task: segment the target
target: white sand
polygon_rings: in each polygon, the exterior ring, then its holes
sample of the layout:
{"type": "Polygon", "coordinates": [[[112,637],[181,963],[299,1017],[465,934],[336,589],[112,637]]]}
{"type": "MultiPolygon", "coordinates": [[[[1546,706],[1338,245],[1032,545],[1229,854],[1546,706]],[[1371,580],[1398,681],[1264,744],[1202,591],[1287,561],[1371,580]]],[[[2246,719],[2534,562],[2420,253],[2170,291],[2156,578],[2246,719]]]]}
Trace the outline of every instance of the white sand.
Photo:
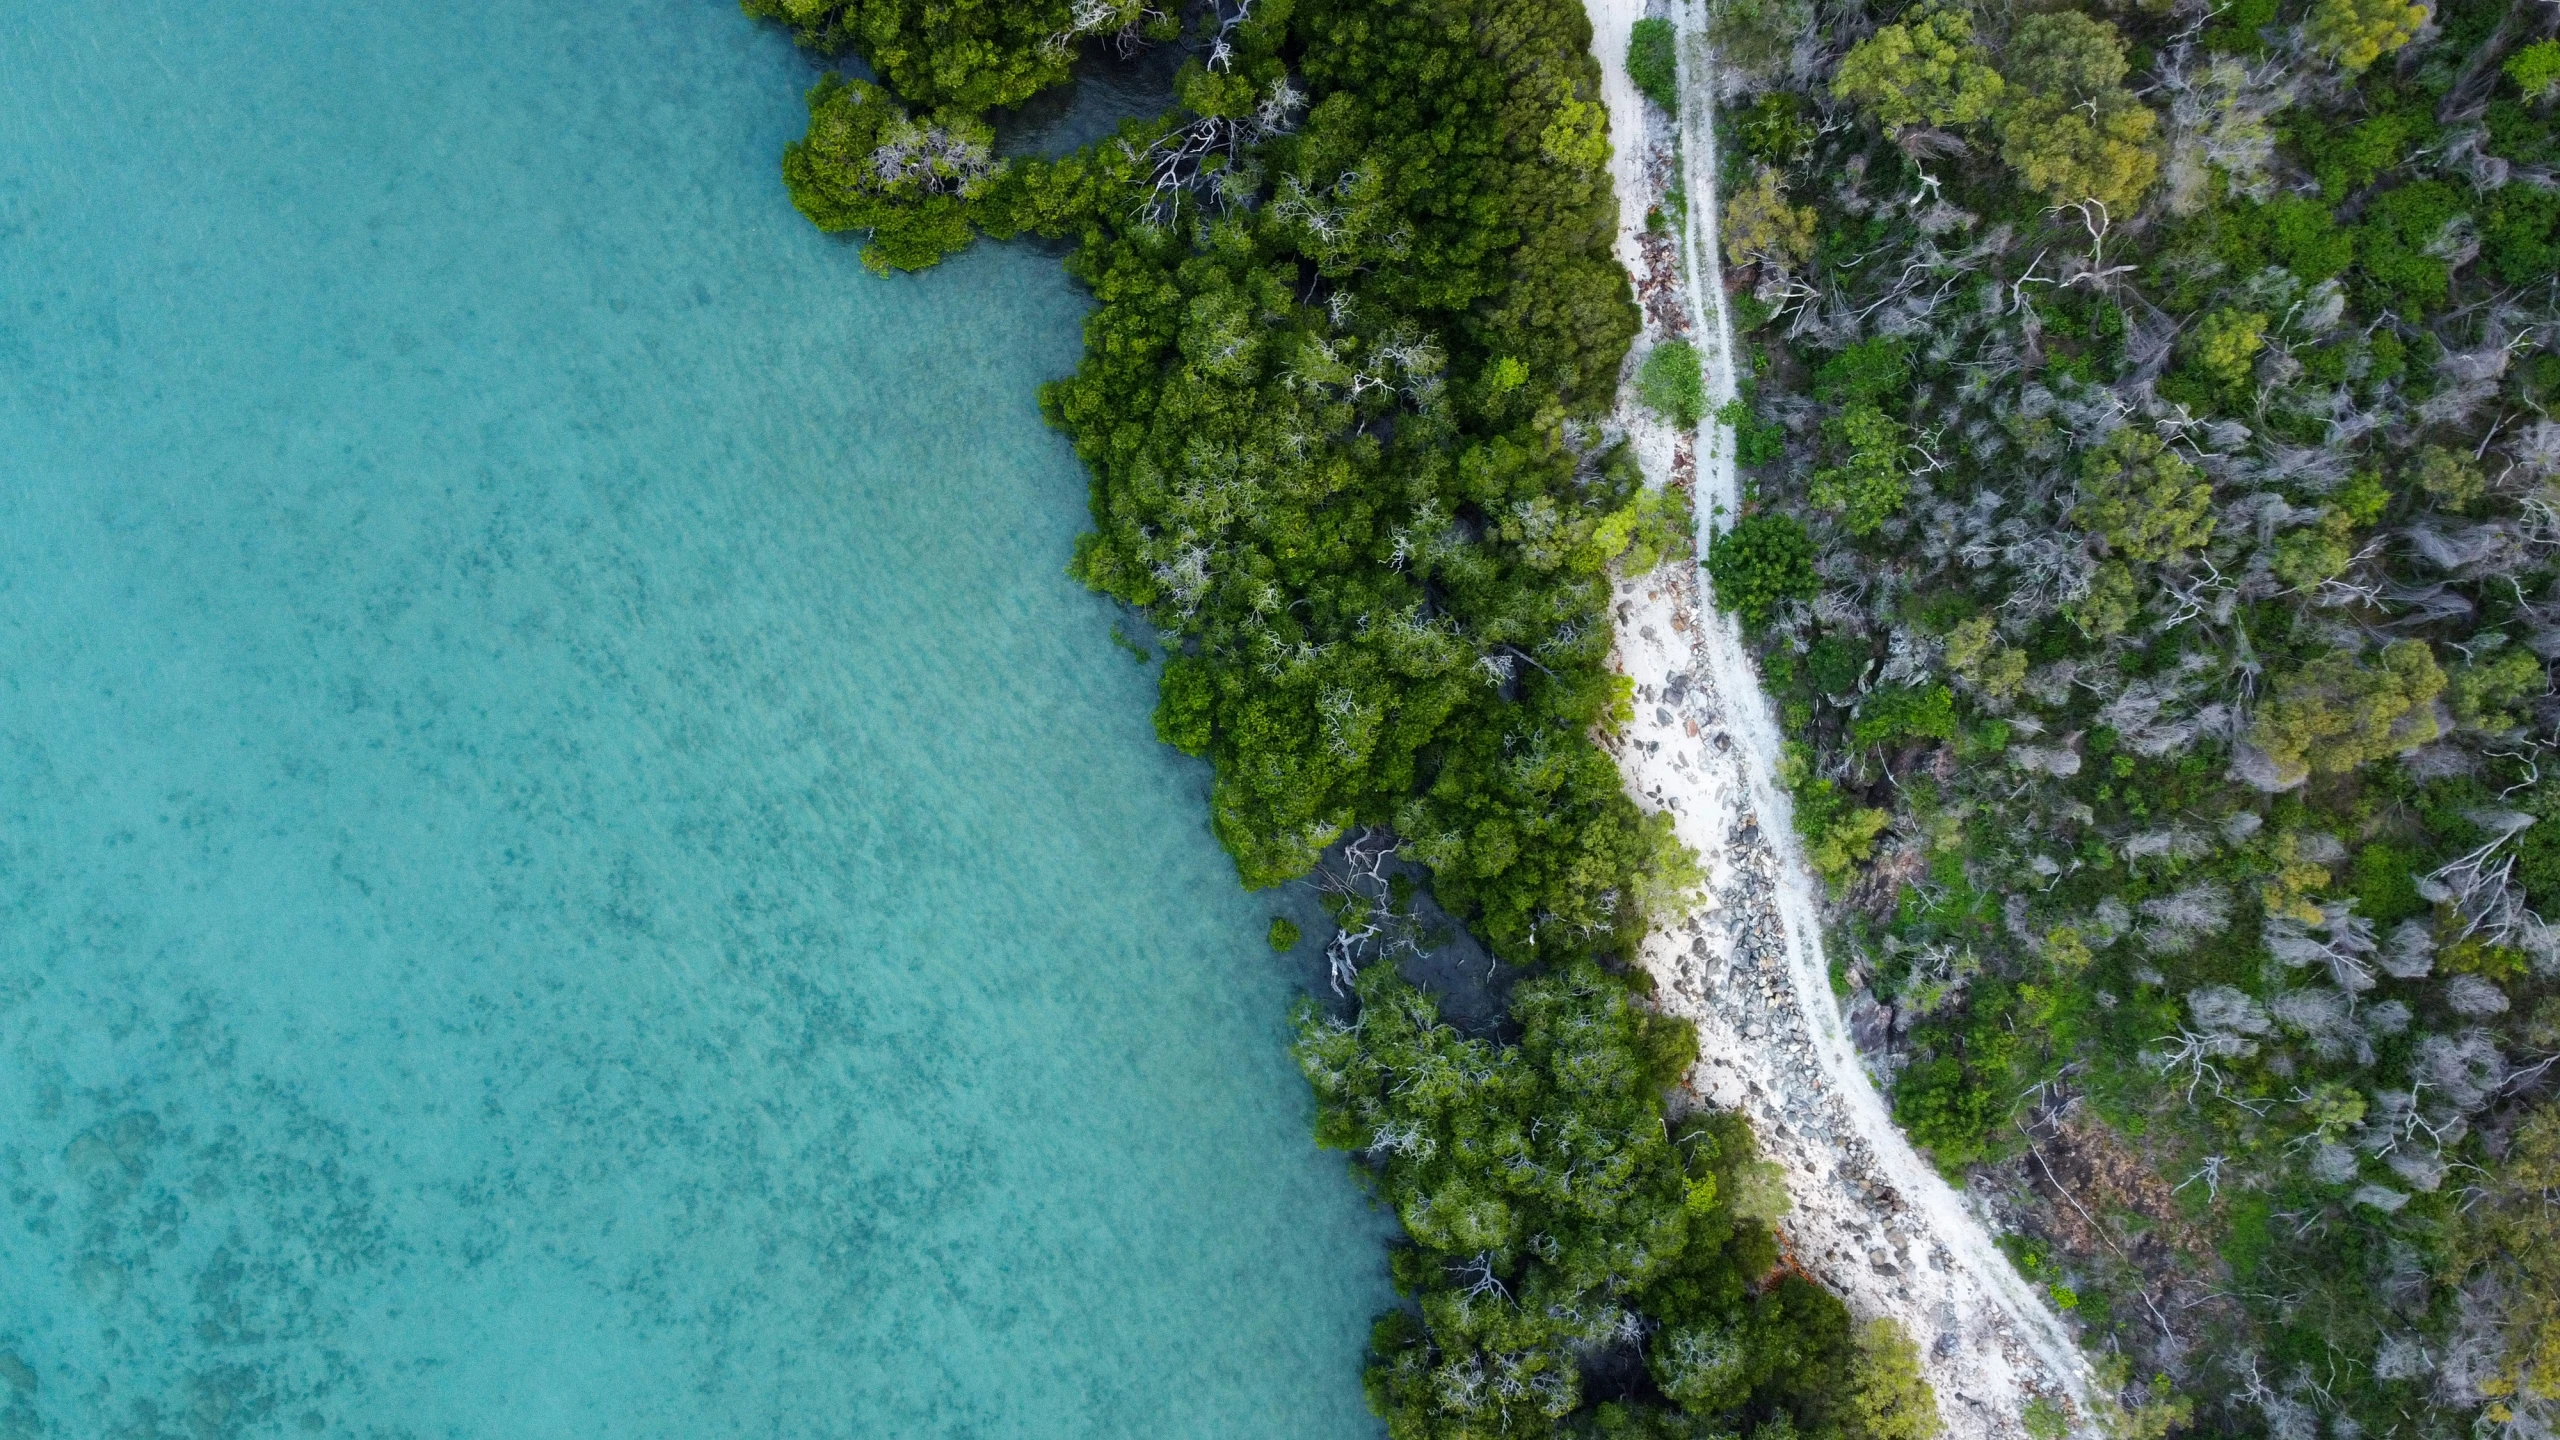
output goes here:
{"type": "MultiPolygon", "coordinates": [[[[1860,1317],[1893,1316],[1912,1334],[1951,1437],[2022,1435],[2021,1412],[2039,1394],[2067,1402],[2085,1427],[2091,1369],[2066,1327],[1996,1248],[1984,1220],[1916,1154],[1898,1130],[1854,1048],[1828,980],[1815,881],[1804,863],[1776,777],[1781,732],[1732,619],[1704,606],[1704,581],[1695,566],[1667,565],[1617,587],[1618,664],[1637,683],[1636,721],[1615,745],[1629,789],[1648,810],[1671,810],[1679,835],[1704,858],[1709,885],[1701,907],[1648,939],[1641,958],[1658,979],[1662,1004],[1698,1024],[1703,1060],[1689,1083],[1699,1096],[1749,1115],[1769,1157],[1784,1166],[1794,1209],[1780,1226],[1791,1260],[1841,1294],[1860,1317]]],[[[1645,244],[1643,218],[1667,187],[1674,163],[1671,128],[1644,106],[1623,69],[1628,35],[1646,0],[1587,0],[1618,154],[1612,165],[1621,207],[1620,252],[1648,305],[1645,344],[1685,332],[1705,357],[1711,408],[1736,394],[1718,254],[1710,69],[1700,0],[1669,0],[1681,41],[1683,110],[1678,149],[1692,211],[1686,234],[1645,244]]],[[[1638,410],[1629,391],[1619,414],[1656,485],[1678,477],[1693,459],[1702,539],[1739,508],[1731,432],[1712,420],[1685,438],[1638,410]]]]}

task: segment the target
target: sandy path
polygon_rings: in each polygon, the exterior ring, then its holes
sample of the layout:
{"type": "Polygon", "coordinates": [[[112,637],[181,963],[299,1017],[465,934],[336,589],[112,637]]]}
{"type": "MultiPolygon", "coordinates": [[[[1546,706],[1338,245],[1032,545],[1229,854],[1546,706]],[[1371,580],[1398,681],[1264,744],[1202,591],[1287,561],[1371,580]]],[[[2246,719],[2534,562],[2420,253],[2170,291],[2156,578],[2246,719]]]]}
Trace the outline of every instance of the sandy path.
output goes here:
{"type": "MultiPolygon", "coordinates": [[[[1815,888],[1793,832],[1787,798],[1774,782],[1782,735],[1733,621],[1705,606],[1704,580],[1695,566],[1666,566],[1617,587],[1619,666],[1637,685],[1636,721],[1615,746],[1629,789],[1648,809],[1673,811],[1678,832],[1706,861],[1708,896],[1697,910],[1649,938],[1642,955],[1668,1007],[1698,1023],[1703,1059],[1690,1084],[1703,1097],[1748,1113],[1770,1158],[1785,1166],[1794,1209],[1781,1225],[1792,1259],[1843,1295],[1860,1316],[1892,1315],[1918,1342],[1950,1436],[2022,1436],[2021,1412],[2039,1394],[2069,1401],[2076,1413],[2093,1385],[2087,1362],[2064,1325],[1993,1244],[1987,1225],[1904,1140],[1859,1058],[1829,984],[1815,888]]],[[[1731,337],[1723,314],[1705,8],[1698,0],[1668,0],[1681,40],[1682,117],[1676,153],[1670,126],[1645,108],[1623,70],[1628,35],[1646,0],[1587,0],[1618,152],[1612,165],[1621,205],[1620,249],[1646,310],[1647,341],[1685,335],[1703,352],[1711,408],[1735,395],[1731,337]],[[1641,226],[1677,167],[1691,202],[1686,234],[1647,237],[1641,226]]],[[[1687,437],[1638,412],[1630,397],[1620,413],[1654,483],[1693,476],[1703,538],[1739,507],[1730,429],[1711,420],[1687,437]]]]}

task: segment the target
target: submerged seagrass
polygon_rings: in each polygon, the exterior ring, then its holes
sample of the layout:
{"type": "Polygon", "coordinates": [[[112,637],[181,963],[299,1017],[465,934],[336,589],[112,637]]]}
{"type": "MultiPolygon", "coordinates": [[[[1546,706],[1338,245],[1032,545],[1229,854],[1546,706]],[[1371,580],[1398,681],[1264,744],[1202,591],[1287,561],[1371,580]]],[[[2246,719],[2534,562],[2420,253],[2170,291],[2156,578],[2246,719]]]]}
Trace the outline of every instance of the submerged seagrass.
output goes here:
{"type": "Polygon", "coordinates": [[[1360,1435],[1359,1342],[1384,1293],[1367,1214],[1335,1164],[1310,1152],[1260,905],[1237,893],[1199,815],[1200,776],[1148,733],[1149,678],[1107,647],[1107,611],[1065,575],[1084,485],[1032,393],[1073,366],[1082,300],[1046,258],[988,250],[920,284],[877,285],[790,210],[771,169],[813,73],[782,38],[701,1],[279,4],[27,10],[0,34],[0,799],[0,1435],[187,1436],[1360,1435]]]}

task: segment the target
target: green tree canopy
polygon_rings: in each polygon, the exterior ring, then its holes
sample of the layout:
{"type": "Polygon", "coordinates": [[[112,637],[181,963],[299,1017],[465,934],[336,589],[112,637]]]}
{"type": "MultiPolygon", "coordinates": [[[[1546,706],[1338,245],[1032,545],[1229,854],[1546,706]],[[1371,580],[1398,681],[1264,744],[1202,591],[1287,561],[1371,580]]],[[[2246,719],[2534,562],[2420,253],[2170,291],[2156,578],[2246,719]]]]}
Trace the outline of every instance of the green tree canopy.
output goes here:
{"type": "Polygon", "coordinates": [[[1857,1333],[1856,1359],[1852,1367],[1842,1429],[1848,1440],[1930,1440],[1941,1428],[1935,1393],[1919,1373],[1917,1349],[1901,1326],[1887,1317],[1868,1321],[1857,1333]]]}
{"type": "Polygon", "coordinates": [[[973,235],[969,203],[996,173],[989,133],[984,125],[964,120],[929,126],[918,124],[879,86],[828,74],[807,95],[811,123],[805,137],[786,146],[782,171],[796,207],[823,231],[870,230],[873,236],[862,257],[873,270],[926,268],[968,245],[973,235]]]}
{"type": "Polygon", "coordinates": [[[2227,307],[2208,313],[2199,324],[2189,349],[2196,366],[2212,384],[2226,392],[2238,392],[2248,384],[2254,363],[2265,346],[2266,314],[2227,307]]]}
{"type": "Polygon", "coordinates": [[[2350,72],[2361,72],[2381,56],[2403,48],[2428,20],[2427,6],[2414,0],[2316,0],[2304,29],[2314,49],[2350,72]]]}
{"type": "Polygon", "coordinates": [[[1840,513],[1844,527],[1853,535],[1870,535],[1903,507],[1908,488],[1900,458],[1904,428],[1874,404],[1856,404],[1824,423],[1825,437],[1841,455],[1841,464],[1815,470],[1809,496],[1815,506],[1840,513]]]}
{"type": "Polygon", "coordinates": [[[805,44],[824,50],[853,48],[905,103],[952,117],[975,117],[990,109],[1017,104],[1068,78],[1077,39],[1139,25],[1153,13],[1142,0],[975,0],[740,0],[748,14],[789,24],[805,44]]]}
{"type": "Polygon", "coordinates": [[[1721,237],[1729,260],[1737,266],[1765,262],[1780,270],[1792,269],[1813,254],[1817,213],[1809,206],[1790,206],[1784,178],[1775,166],[1759,165],[1748,184],[1735,187],[1728,196],[1722,218],[1721,237]]]}
{"type": "MultiPolygon", "coordinates": [[[[1733,1208],[1754,1160],[1745,1129],[1705,1117],[1685,1123],[1677,1140],[1664,1122],[1660,1099],[1697,1058],[1688,1025],[1644,1010],[1598,968],[1579,964],[1521,985],[1511,1004],[1521,1035],[1512,1046],[1463,1035],[1443,1022],[1431,1000],[1381,963],[1359,974],[1356,1023],[1302,1007],[1295,1056],[1317,1094],[1319,1141],[1366,1155],[1413,1244],[1394,1258],[1395,1277],[1419,1305],[1381,1319],[1374,1334],[1368,1394],[1396,1438],[1548,1437],[1581,1405],[1581,1356],[1660,1327],[1646,1353],[1668,1396],[1703,1421],[1754,1402],[1825,1416],[1853,1355],[1840,1302],[1808,1286],[1773,1286],[1756,1301],[1745,1291],[1772,1254],[1765,1227],[1733,1208]]],[[[1897,1396],[1887,1363],[1861,1395],[1897,1396]]]]}
{"type": "Polygon", "coordinates": [[[2158,116],[2121,85],[2128,68],[2122,36],[2107,22],[2069,10],[2031,14],[2020,23],[2002,59],[2008,94],[1997,118],[2002,157],[2023,182],[2058,204],[2097,200],[2118,216],[2128,213],[2157,180],[2160,164],[2154,141],[2158,116]]]}
{"type": "Polygon", "coordinates": [[[1861,106],[1881,125],[1893,129],[1922,124],[1943,126],[1971,124],[1989,117],[2002,98],[2004,80],[1976,39],[1970,15],[1962,9],[1926,0],[1909,15],[1857,43],[1837,66],[1831,88],[1835,97],[1861,106]]]}
{"type": "Polygon", "coordinates": [[[2276,762],[2281,778],[2291,780],[2306,774],[2340,775],[2368,762],[2434,740],[2439,730],[2431,705],[2446,686],[2446,678],[2425,641],[2403,640],[2385,647],[2370,667],[2348,652],[2334,651],[2308,662],[2281,678],[2253,724],[2249,739],[2276,762]]]}
{"type": "Polygon", "coordinates": [[[2505,60],[2502,69],[2528,100],[2544,100],[2560,92],[2560,39],[2546,38],[2520,48],[2505,60]]]}
{"type": "Polygon", "coordinates": [[[2103,539],[2116,556],[2138,563],[2173,563],[2207,543],[2214,527],[2211,486],[2184,457],[2167,448],[2156,433],[2131,426],[2118,429],[2083,459],[2075,518],[2081,528],[2103,539]]]}
{"type": "Polygon", "coordinates": [[[1820,586],[1813,569],[1814,548],[1812,539],[1798,522],[1782,514],[1751,515],[1713,538],[1706,564],[1718,608],[1738,614],[1747,625],[1764,624],[1782,602],[1812,598],[1820,586]]]}
{"type": "Polygon", "coordinates": [[[2458,668],[2449,681],[2449,702],[2456,721],[2466,728],[2495,732],[2508,730],[2525,723],[2517,707],[2548,692],[2549,678],[2543,661],[2529,650],[2508,646],[2458,668]]]}
{"type": "Polygon", "coordinates": [[[1086,582],[1141,608],[1180,658],[1165,670],[1161,732],[1213,762],[1212,827],[1255,887],[1301,876],[1347,826],[1390,826],[1432,875],[1436,898],[1507,957],[1552,961],[1627,944],[1689,871],[1665,819],[1639,813],[1591,733],[1621,716],[1625,684],[1607,671],[1611,566],[1650,562],[1668,522],[1626,454],[1569,442],[1566,423],[1610,408],[1636,314],[1612,250],[1615,216],[1588,21],[1569,3],[1519,0],[1483,13],[1437,4],[1304,0],[1296,9],[1260,4],[1226,65],[1272,104],[1288,46],[1305,110],[1183,198],[1179,227],[1146,224],[1135,195],[1156,193],[1117,141],[1057,162],[1018,162],[979,208],[1001,224],[1083,234],[1073,267],[1101,299],[1082,367],[1043,398],[1094,474],[1094,524],[1075,563],[1086,582]]]}

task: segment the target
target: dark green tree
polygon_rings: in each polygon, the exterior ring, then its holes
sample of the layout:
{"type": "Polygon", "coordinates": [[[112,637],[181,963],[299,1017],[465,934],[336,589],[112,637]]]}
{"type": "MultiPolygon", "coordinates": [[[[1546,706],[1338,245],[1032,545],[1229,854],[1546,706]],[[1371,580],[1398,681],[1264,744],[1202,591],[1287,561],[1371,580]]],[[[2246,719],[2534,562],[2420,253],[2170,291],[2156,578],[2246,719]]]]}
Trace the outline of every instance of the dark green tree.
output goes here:
{"type": "Polygon", "coordinates": [[[1765,623],[1782,602],[1811,599],[1820,586],[1813,569],[1814,544],[1802,525],[1781,513],[1748,516],[1731,528],[1717,534],[1711,543],[1707,565],[1717,607],[1738,614],[1747,626],[1765,623]]]}

